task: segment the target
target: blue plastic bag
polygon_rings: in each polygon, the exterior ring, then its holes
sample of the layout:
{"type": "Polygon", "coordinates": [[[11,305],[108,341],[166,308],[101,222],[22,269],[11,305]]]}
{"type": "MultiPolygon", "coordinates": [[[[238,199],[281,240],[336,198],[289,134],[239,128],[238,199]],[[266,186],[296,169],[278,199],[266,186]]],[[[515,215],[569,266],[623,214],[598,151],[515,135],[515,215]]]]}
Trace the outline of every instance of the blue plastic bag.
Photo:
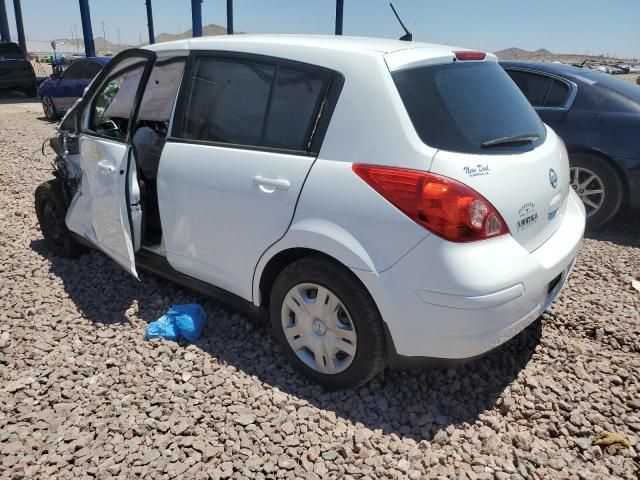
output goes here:
{"type": "Polygon", "coordinates": [[[206,314],[204,308],[198,304],[187,304],[183,305],[173,305],[162,317],[148,325],[145,331],[145,340],[160,337],[175,341],[182,337],[191,343],[197,341],[201,334],[206,318],[206,314]]]}

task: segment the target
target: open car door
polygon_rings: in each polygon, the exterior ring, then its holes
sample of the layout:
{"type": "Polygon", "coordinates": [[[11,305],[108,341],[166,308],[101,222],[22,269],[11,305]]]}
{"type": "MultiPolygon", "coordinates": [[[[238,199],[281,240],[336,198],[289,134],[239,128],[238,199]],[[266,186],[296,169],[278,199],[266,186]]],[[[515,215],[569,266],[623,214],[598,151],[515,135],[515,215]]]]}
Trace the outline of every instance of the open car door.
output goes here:
{"type": "Polygon", "coordinates": [[[109,65],[92,84],[78,108],[78,137],[82,175],[80,187],[72,200],[66,216],[67,227],[101,250],[137,278],[133,235],[140,232],[141,218],[140,193],[135,162],[132,152],[131,140],[144,90],[156,57],[155,52],[139,49],[131,49],[117,55],[109,65]]]}

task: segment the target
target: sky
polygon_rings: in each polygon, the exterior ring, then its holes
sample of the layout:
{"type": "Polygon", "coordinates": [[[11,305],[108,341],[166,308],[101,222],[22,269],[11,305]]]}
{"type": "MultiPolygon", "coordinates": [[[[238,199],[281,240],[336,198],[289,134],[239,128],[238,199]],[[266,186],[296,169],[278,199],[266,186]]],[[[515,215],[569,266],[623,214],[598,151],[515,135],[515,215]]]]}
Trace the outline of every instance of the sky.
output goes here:
{"type": "MultiPolygon", "coordinates": [[[[555,53],[600,54],[622,57],[640,57],[640,0],[394,0],[394,5],[416,40],[490,51],[495,51],[515,46],[527,50],[545,48],[555,53]]],[[[333,34],[335,26],[335,0],[234,0],[234,29],[250,33],[306,33],[333,34]]],[[[140,40],[147,41],[145,0],[89,0],[94,37],[101,37],[103,21],[107,39],[114,43],[138,44],[140,40]]],[[[27,39],[48,41],[54,38],[71,38],[74,24],[82,37],[78,0],[21,0],[27,39]]],[[[388,5],[388,0],[344,0],[344,35],[390,37],[397,38],[403,34],[388,5]]],[[[174,34],[191,28],[191,0],[153,0],[155,35],[165,32],[174,34]]],[[[226,26],[226,0],[202,0],[203,26],[211,23],[226,26]]],[[[1,0],[6,2],[12,39],[17,40],[12,0],[1,0]]]]}

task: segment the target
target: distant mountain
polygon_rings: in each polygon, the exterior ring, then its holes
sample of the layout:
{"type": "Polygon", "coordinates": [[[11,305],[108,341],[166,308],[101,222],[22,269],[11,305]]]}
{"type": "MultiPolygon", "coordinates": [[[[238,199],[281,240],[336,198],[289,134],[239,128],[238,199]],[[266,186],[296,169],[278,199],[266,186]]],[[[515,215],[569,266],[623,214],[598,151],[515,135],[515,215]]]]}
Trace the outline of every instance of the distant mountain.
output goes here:
{"type": "MultiPolygon", "coordinates": [[[[156,43],[172,41],[181,39],[192,38],[192,28],[182,33],[178,34],[163,33],[156,35],[155,39],[156,43]]],[[[203,27],[203,36],[209,36],[226,35],[227,31],[226,28],[215,24],[210,24],[203,27]]]]}
{"type": "Polygon", "coordinates": [[[506,49],[495,52],[493,53],[501,60],[506,60],[527,59],[531,58],[533,52],[528,51],[515,47],[510,48],[506,49]]]}
{"type": "MultiPolygon", "coordinates": [[[[113,43],[101,37],[94,37],[94,43],[97,55],[114,54],[131,47],[148,45],[148,41],[138,45],[113,43]]],[[[84,53],[84,42],[82,38],[77,39],[55,39],[57,51],[60,54],[84,53]]],[[[156,43],[166,42],[181,39],[192,38],[192,28],[178,34],[162,33],[155,36],[156,43]]],[[[49,42],[39,41],[30,41],[28,45],[28,51],[35,53],[45,53],[52,54],[53,52],[49,42]]],[[[226,27],[213,24],[203,26],[203,36],[214,36],[226,34],[226,27]]]]}
{"type": "Polygon", "coordinates": [[[524,50],[516,47],[512,47],[507,49],[498,51],[493,53],[501,60],[517,60],[540,59],[553,59],[555,56],[555,54],[544,48],[533,51],[524,50]]]}

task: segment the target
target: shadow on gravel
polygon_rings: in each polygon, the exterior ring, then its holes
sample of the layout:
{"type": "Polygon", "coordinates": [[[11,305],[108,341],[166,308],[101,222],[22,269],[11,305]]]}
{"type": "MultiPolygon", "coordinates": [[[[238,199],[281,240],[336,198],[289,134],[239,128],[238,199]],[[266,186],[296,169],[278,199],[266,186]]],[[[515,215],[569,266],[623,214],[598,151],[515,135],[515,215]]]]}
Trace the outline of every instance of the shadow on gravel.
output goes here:
{"type": "Polygon", "coordinates": [[[212,330],[210,318],[203,345],[200,341],[197,346],[222,362],[236,367],[268,384],[355,423],[360,423],[372,430],[380,429],[387,434],[394,433],[400,437],[410,437],[417,441],[433,439],[438,432],[444,432],[449,425],[473,424],[479,415],[493,407],[503,392],[515,379],[529,361],[540,339],[542,331],[541,320],[535,322],[509,342],[483,357],[465,365],[444,369],[416,369],[400,371],[387,371],[366,386],[357,390],[327,391],[308,381],[288,366],[287,361],[273,341],[266,342],[263,337],[269,334],[263,327],[258,327],[255,335],[240,340],[229,328],[212,330]]]}
{"type": "MultiPolygon", "coordinates": [[[[148,297],[143,290],[149,290],[148,286],[137,281],[109,259],[100,253],[92,252],[77,259],[65,259],[52,255],[46,246],[44,240],[31,240],[30,248],[34,251],[50,261],[49,271],[62,280],[66,293],[86,319],[96,324],[105,325],[121,323],[130,323],[125,313],[137,299],[148,297]]],[[[140,309],[136,314],[148,322],[155,319],[155,312],[148,312],[144,309],[140,309]]]]}
{"type": "MultiPolygon", "coordinates": [[[[62,280],[66,292],[85,317],[99,326],[127,322],[125,312],[134,303],[138,304],[137,315],[148,322],[154,320],[172,303],[198,302],[204,305],[208,314],[208,321],[201,338],[194,345],[220,363],[232,366],[265,385],[265,394],[272,394],[271,386],[327,411],[319,416],[328,420],[331,413],[373,429],[419,440],[430,440],[441,431],[438,439],[446,434],[445,430],[450,425],[472,424],[480,415],[493,407],[501,395],[512,383],[529,361],[539,342],[542,330],[540,321],[535,322],[512,340],[487,355],[468,364],[447,369],[388,371],[376,378],[366,386],[357,390],[327,391],[309,381],[293,370],[263,324],[243,319],[243,315],[197,295],[191,295],[171,283],[146,273],[142,282],[138,282],[102,254],[91,253],[73,261],[50,256],[43,240],[32,240],[31,248],[50,261],[50,272],[62,280]]],[[[246,379],[240,379],[236,385],[249,385],[246,379]]],[[[216,395],[209,391],[202,391],[206,395],[216,395]]],[[[501,410],[510,407],[501,404],[501,410]]]]}
{"type": "Polygon", "coordinates": [[[0,104],[28,103],[40,103],[40,100],[36,97],[28,97],[24,92],[13,90],[8,90],[0,89],[0,104]]]}
{"type": "Polygon", "coordinates": [[[640,247],[640,210],[635,210],[628,207],[623,207],[620,211],[607,226],[603,229],[595,231],[587,231],[585,235],[586,238],[610,242],[625,246],[640,247]]]}

